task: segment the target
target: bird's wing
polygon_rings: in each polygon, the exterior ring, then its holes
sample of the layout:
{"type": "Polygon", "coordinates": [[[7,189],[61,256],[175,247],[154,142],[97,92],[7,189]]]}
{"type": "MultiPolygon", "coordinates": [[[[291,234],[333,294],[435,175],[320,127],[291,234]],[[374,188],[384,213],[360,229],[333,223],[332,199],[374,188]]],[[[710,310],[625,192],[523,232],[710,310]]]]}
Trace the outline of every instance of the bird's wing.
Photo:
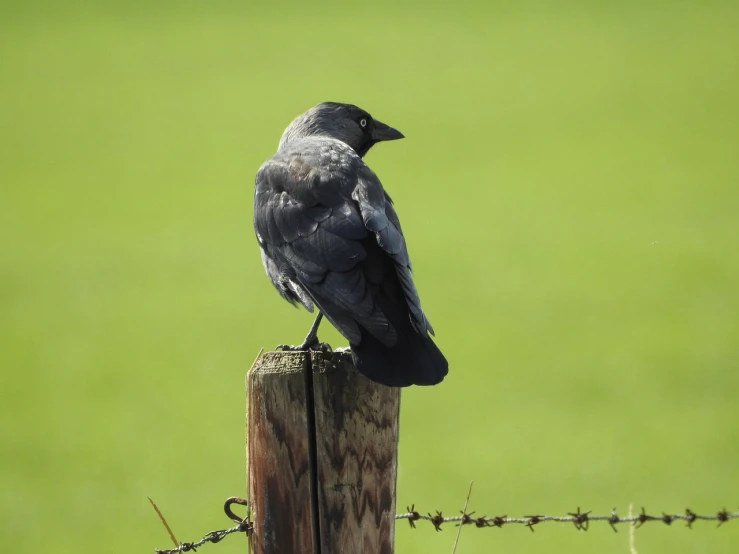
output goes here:
{"type": "Polygon", "coordinates": [[[407,253],[394,210],[386,211],[386,200],[380,182],[355,153],[336,140],[310,145],[303,144],[299,152],[282,151],[266,162],[257,174],[255,194],[254,224],[264,257],[268,259],[272,269],[267,268],[273,283],[288,300],[301,300],[290,292],[297,284],[316,303],[324,314],[351,343],[360,344],[362,326],[388,346],[395,345],[397,333],[375,300],[385,261],[377,257],[377,244],[396,261],[400,278],[415,320],[418,297],[411,280],[407,253]]]}
{"type": "Polygon", "coordinates": [[[412,278],[412,266],[398,217],[391,199],[384,190],[378,178],[364,163],[361,169],[357,185],[352,195],[353,199],[357,202],[366,228],[374,233],[378,244],[384,252],[392,258],[410,313],[412,323],[417,332],[423,336],[429,331],[433,336],[434,332],[421,307],[420,298],[412,278]]]}

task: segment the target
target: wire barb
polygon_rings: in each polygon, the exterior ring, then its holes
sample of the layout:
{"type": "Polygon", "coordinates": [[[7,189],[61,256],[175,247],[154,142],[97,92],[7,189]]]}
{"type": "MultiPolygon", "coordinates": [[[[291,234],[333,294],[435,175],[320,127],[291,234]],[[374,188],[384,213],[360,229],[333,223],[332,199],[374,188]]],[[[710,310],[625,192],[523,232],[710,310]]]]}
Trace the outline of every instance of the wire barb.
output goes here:
{"type": "Polygon", "coordinates": [[[415,528],[415,522],[421,517],[419,513],[414,510],[415,506],[413,503],[410,508],[407,506],[408,515],[407,519],[411,528],[415,528]]]}
{"type": "Polygon", "coordinates": [[[580,507],[578,505],[577,511],[573,513],[568,513],[569,516],[573,517],[573,523],[575,527],[578,531],[587,531],[589,528],[589,517],[590,511],[584,512],[584,513],[580,511],[580,507]]]}

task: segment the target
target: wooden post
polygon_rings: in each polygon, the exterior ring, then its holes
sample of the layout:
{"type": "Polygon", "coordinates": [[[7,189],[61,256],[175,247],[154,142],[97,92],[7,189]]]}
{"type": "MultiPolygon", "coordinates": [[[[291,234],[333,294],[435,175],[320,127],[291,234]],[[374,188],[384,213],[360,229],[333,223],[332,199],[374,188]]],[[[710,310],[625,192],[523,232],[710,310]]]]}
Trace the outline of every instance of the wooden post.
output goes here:
{"type": "Polygon", "coordinates": [[[355,370],[349,353],[268,352],[259,359],[247,376],[247,464],[249,495],[254,531],[249,539],[253,554],[338,554],[351,553],[392,554],[394,550],[394,528],[400,389],[383,386],[370,381],[355,370]]]}

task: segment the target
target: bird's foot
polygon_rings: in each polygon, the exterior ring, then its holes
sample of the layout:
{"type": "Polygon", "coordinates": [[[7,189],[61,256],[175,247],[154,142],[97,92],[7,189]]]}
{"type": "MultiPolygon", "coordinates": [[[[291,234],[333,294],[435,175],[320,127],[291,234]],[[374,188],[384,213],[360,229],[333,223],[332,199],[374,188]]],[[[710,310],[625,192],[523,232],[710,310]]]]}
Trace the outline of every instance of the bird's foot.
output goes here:
{"type": "Polygon", "coordinates": [[[341,353],[351,352],[351,347],[349,346],[342,346],[344,347],[339,347],[334,350],[334,352],[341,353]]]}
{"type": "Polygon", "coordinates": [[[294,345],[280,344],[275,349],[287,352],[296,351],[317,351],[326,353],[332,351],[331,347],[328,343],[320,342],[315,338],[312,342],[305,342],[299,345],[294,345]]]}
{"type": "Polygon", "coordinates": [[[327,343],[319,342],[317,335],[318,328],[323,316],[322,312],[319,312],[314,321],[307,336],[305,338],[302,344],[296,346],[292,346],[283,344],[277,346],[275,349],[285,351],[310,351],[331,352],[331,346],[327,343]]]}

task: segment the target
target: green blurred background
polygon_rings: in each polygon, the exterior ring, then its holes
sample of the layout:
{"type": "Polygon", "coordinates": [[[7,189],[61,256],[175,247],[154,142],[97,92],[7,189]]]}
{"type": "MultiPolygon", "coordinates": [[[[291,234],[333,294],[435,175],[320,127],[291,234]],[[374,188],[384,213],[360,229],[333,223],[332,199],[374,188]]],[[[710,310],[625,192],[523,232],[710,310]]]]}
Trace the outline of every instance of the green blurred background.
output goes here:
{"type": "MultiPolygon", "coordinates": [[[[563,513],[580,506],[601,513],[645,506],[654,511],[739,509],[739,6],[734,2],[514,2],[369,4],[163,1],[91,2],[74,0],[0,3],[0,528],[4,552],[148,552],[171,544],[145,497],[155,498],[181,541],[229,525],[219,507],[226,496],[244,494],[243,377],[260,347],[301,340],[312,317],[282,302],[263,273],[251,225],[252,178],[294,116],[322,100],[352,101],[405,132],[407,140],[377,147],[367,158],[394,198],[406,232],[424,304],[452,370],[442,386],[403,392],[398,507],[457,514],[474,479],[470,508],[481,515],[563,513]]],[[[457,552],[627,553],[627,534],[599,524],[586,535],[558,523],[537,529],[464,529],[457,552]]],[[[739,549],[739,523],[717,529],[705,523],[690,531],[651,524],[636,535],[639,552],[732,553],[739,549]]],[[[456,528],[410,530],[405,522],[397,528],[397,553],[450,553],[456,528]]],[[[245,552],[243,538],[232,538],[203,552],[245,552]]],[[[333,329],[321,337],[341,345],[333,329]]]]}

